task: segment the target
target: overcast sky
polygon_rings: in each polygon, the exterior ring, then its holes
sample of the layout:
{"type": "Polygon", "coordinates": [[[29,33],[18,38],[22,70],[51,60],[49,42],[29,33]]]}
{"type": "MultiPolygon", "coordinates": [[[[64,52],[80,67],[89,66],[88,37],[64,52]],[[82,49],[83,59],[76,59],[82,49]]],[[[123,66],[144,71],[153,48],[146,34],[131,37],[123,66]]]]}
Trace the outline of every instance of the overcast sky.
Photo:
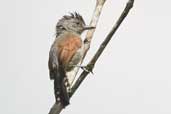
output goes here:
{"type": "MultiPolygon", "coordinates": [[[[71,104],[61,114],[171,114],[171,20],[171,13],[170,0],[135,0],[134,8],[131,11],[122,24],[98,61],[94,69],[94,75],[89,75],[71,100],[71,104]]],[[[55,26],[57,22],[61,17],[69,12],[77,11],[82,14],[87,24],[90,21],[95,4],[95,0],[5,0],[1,0],[0,9],[0,50],[1,54],[0,65],[1,70],[0,73],[0,108],[0,114],[47,114],[55,101],[53,91],[53,82],[49,80],[48,69],[47,65],[49,48],[53,41],[55,36],[55,26]]],[[[89,53],[84,63],[85,65],[93,55],[117,19],[126,4],[127,0],[107,0],[105,5],[95,33],[89,53]]]]}

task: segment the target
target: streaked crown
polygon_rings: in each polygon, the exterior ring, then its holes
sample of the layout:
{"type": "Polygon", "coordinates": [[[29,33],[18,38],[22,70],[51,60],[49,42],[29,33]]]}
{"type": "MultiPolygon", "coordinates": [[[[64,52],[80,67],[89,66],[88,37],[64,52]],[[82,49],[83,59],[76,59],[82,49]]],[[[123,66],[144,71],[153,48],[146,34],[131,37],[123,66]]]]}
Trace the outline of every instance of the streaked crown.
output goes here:
{"type": "Polygon", "coordinates": [[[64,15],[59,21],[56,26],[56,31],[57,35],[58,35],[65,31],[69,31],[74,32],[78,34],[80,34],[84,31],[85,23],[85,22],[81,15],[75,12],[76,13],[70,13],[70,15],[64,15]]]}

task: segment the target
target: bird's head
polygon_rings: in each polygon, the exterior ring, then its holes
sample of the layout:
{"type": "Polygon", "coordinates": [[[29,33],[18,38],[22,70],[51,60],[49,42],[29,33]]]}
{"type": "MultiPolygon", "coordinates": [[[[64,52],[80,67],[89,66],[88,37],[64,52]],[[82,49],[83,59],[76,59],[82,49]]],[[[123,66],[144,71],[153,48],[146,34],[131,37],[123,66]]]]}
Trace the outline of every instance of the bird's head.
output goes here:
{"type": "Polygon", "coordinates": [[[92,29],[96,28],[91,26],[86,26],[85,22],[80,14],[79,14],[75,12],[76,13],[70,13],[70,15],[64,15],[62,19],[60,19],[56,26],[56,29],[57,35],[63,32],[64,31],[68,31],[73,32],[79,34],[81,34],[83,31],[91,29],[92,29]]]}

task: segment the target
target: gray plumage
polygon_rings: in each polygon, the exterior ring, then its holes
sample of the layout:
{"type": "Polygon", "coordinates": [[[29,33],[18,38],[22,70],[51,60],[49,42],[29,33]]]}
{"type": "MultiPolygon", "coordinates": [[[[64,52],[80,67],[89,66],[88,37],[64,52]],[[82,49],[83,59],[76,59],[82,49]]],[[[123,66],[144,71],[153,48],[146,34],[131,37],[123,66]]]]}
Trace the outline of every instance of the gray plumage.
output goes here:
{"type": "Polygon", "coordinates": [[[56,34],[57,36],[64,32],[65,31],[69,31],[74,32],[78,34],[81,34],[84,30],[85,25],[85,21],[83,19],[81,15],[75,12],[76,13],[70,13],[70,15],[64,15],[62,19],[60,19],[56,26],[56,34]]]}

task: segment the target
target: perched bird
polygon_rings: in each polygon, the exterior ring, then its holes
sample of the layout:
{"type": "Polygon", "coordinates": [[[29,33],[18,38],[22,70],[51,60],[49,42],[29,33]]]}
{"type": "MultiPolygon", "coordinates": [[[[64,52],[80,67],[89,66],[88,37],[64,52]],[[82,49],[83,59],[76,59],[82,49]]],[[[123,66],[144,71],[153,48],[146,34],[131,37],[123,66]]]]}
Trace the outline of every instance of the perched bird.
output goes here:
{"type": "Polygon", "coordinates": [[[56,103],[61,103],[63,106],[64,107],[68,105],[69,103],[69,95],[70,89],[75,77],[75,75],[74,73],[77,66],[78,65],[80,65],[82,57],[83,57],[83,43],[81,39],[81,35],[83,31],[91,29],[94,29],[94,27],[86,26],[84,21],[81,15],[77,13],[71,13],[70,15],[66,15],[62,17],[59,21],[56,26],[56,37],[54,42],[51,47],[49,54],[49,59],[48,63],[49,69],[50,79],[53,80],[54,80],[54,91],[55,95],[56,103]]]}

